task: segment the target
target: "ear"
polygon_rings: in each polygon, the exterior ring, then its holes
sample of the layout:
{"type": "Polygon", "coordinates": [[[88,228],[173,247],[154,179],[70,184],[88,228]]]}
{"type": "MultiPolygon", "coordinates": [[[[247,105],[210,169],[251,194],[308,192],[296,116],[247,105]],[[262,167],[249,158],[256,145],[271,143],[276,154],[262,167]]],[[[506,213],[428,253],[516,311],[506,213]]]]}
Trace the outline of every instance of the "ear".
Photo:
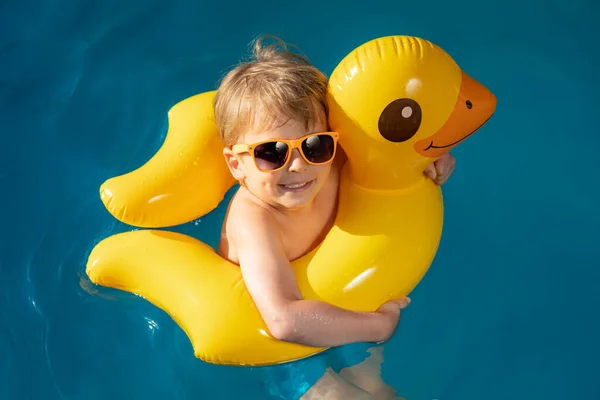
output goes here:
{"type": "Polygon", "coordinates": [[[228,147],[223,148],[223,154],[227,165],[232,175],[237,181],[241,181],[246,178],[245,174],[243,170],[243,165],[237,154],[236,154],[228,147]]]}

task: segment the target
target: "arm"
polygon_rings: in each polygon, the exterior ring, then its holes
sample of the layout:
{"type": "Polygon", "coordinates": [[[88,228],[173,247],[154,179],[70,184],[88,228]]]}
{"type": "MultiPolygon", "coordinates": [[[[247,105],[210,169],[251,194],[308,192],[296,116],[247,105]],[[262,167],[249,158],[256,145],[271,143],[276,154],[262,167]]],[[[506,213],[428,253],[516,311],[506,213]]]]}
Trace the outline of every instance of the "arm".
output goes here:
{"type": "Polygon", "coordinates": [[[399,309],[390,312],[388,307],[385,312],[356,312],[342,309],[320,301],[303,299],[297,285],[292,267],[285,255],[279,233],[273,228],[275,225],[271,215],[261,210],[244,218],[244,222],[236,224],[233,240],[237,249],[242,274],[247,288],[270,332],[276,339],[320,347],[331,347],[356,342],[376,342],[386,340],[393,333],[399,318],[399,309]]]}

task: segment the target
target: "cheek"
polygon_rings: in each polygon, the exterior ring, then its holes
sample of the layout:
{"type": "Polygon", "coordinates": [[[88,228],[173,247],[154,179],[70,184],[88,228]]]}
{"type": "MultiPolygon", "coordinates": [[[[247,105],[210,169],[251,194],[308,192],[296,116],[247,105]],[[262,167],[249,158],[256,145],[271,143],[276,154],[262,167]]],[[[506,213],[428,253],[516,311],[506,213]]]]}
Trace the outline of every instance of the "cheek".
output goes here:
{"type": "Polygon", "coordinates": [[[331,169],[331,165],[328,165],[324,166],[319,166],[314,168],[318,169],[316,171],[317,176],[321,179],[323,180],[327,178],[329,176],[331,169]]]}
{"type": "Polygon", "coordinates": [[[254,171],[253,176],[254,181],[258,183],[261,187],[271,189],[276,188],[280,180],[280,175],[273,173],[265,173],[258,171],[254,171]]]}

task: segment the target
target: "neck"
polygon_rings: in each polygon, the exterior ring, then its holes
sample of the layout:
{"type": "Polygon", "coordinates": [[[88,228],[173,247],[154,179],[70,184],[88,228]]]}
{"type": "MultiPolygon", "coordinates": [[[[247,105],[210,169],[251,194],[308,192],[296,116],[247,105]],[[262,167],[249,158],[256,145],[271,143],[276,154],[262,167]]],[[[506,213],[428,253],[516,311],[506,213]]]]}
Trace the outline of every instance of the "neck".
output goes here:
{"type": "Polygon", "coordinates": [[[300,207],[292,208],[283,207],[278,205],[270,205],[271,209],[275,210],[278,213],[288,218],[299,218],[301,219],[312,214],[314,207],[314,201],[311,202],[300,207]]]}

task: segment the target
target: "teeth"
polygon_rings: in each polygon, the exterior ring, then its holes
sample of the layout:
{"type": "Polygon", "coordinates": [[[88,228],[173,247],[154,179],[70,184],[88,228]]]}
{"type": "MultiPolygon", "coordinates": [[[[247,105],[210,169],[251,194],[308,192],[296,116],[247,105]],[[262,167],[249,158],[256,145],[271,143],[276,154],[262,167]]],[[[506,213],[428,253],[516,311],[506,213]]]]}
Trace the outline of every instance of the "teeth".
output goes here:
{"type": "Polygon", "coordinates": [[[302,187],[303,186],[307,184],[305,183],[297,183],[299,184],[295,184],[285,185],[286,189],[287,188],[293,189],[302,187]]]}

